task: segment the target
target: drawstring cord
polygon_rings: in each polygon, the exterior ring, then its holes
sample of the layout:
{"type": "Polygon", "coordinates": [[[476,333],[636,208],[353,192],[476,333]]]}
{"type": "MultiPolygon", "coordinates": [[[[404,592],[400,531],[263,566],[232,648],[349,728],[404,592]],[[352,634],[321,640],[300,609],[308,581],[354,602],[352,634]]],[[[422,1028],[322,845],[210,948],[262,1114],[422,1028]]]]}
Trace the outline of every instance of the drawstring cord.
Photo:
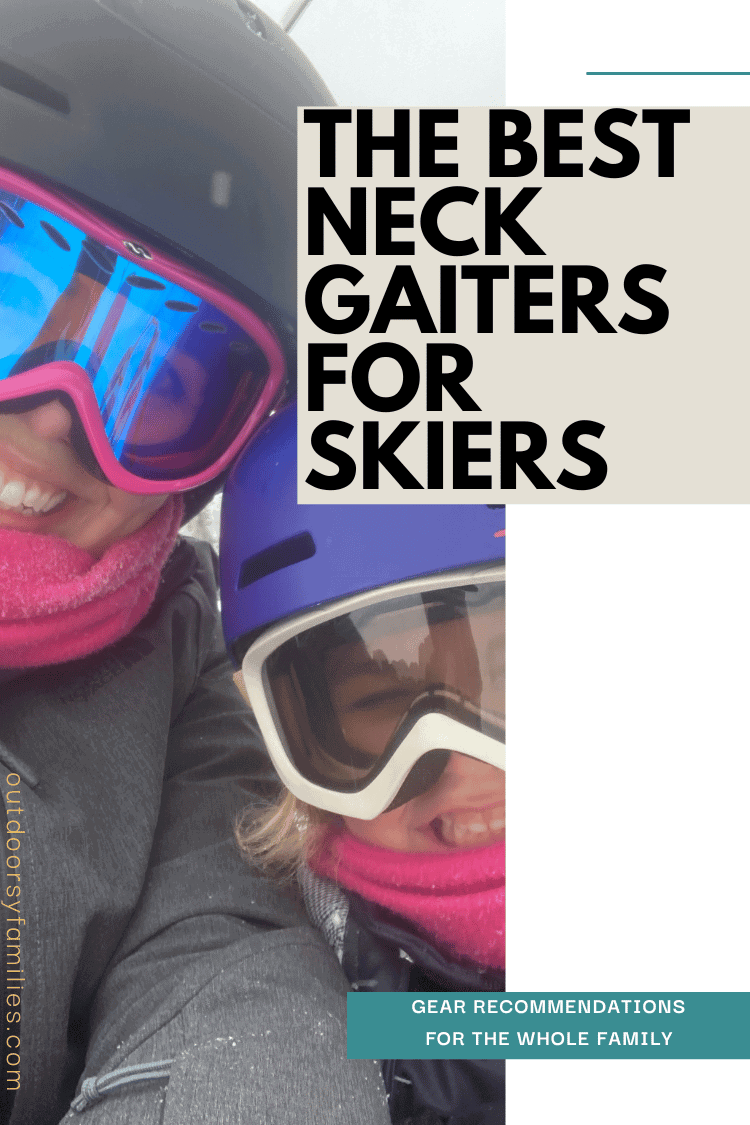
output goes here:
{"type": "Polygon", "coordinates": [[[142,1081],[168,1078],[170,1069],[175,1059],[164,1059],[146,1063],[141,1063],[121,1068],[97,1077],[85,1079],[80,1093],[71,1104],[71,1110],[77,1113],[81,1113],[90,1106],[96,1103],[113,1090],[142,1081]]]}

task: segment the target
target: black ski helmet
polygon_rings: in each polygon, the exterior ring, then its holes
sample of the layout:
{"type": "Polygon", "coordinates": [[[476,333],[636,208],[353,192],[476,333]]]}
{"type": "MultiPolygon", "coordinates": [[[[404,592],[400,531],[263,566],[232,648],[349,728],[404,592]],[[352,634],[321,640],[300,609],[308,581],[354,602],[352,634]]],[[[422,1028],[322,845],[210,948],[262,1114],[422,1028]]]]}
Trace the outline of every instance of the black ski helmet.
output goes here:
{"type": "MultiPolygon", "coordinates": [[[[238,295],[276,328],[292,366],[296,292],[296,106],[334,103],[328,89],[304,55],[274,22],[246,0],[0,0],[0,161],[47,180],[188,261],[238,295]]],[[[191,516],[209,499],[220,483],[212,481],[186,497],[191,516]]]]}

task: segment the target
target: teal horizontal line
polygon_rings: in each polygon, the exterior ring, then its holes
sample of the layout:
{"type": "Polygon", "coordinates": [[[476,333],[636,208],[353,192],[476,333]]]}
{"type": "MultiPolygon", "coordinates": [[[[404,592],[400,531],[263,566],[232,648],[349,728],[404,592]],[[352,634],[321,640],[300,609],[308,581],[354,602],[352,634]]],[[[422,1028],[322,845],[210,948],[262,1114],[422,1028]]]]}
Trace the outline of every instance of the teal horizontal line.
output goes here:
{"type": "Polygon", "coordinates": [[[745,76],[750,75],[750,71],[587,71],[586,76],[703,76],[745,76]]]}

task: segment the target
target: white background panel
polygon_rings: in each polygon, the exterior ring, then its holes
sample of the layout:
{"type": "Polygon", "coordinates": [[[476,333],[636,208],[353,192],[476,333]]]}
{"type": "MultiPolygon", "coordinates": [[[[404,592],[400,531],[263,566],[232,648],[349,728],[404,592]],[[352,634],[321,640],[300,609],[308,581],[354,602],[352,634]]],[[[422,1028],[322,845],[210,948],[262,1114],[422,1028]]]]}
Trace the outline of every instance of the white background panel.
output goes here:
{"type": "Polygon", "coordinates": [[[626,5],[598,0],[508,0],[506,7],[507,49],[507,102],[511,105],[747,105],[750,75],[733,77],[587,77],[586,71],[750,71],[747,47],[750,24],[750,7],[745,0],[716,0],[710,5],[670,0],[630,0],[626,5]]]}
{"type": "MultiPolygon", "coordinates": [[[[514,507],[508,511],[508,988],[513,990],[682,991],[750,991],[747,888],[750,757],[748,750],[748,678],[750,509],[743,506],[514,507]]],[[[638,1120],[640,1125],[704,1123],[710,1105],[717,1121],[747,1121],[747,1062],[528,1061],[508,1063],[510,1125],[541,1125],[551,1120],[590,1125],[638,1120]]]]}

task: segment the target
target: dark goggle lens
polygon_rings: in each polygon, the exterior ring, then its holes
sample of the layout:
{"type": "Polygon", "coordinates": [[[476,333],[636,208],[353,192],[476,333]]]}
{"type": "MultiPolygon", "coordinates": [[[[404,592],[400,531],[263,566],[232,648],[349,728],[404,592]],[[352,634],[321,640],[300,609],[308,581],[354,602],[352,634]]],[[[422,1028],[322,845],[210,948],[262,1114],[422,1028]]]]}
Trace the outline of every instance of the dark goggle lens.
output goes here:
{"type": "Polygon", "coordinates": [[[398,743],[398,732],[417,709],[439,710],[497,738],[504,720],[505,654],[504,583],[488,583],[483,586],[451,589],[380,604],[355,613],[343,615],[300,634],[273,653],[265,662],[265,676],[289,754],[298,771],[309,780],[339,792],[356,791],[368,784],[390,758],[398,743]]]}
{"type": "Polygon", "coordinates": [[[264,388],[269,374],[269,361],[259,344],[235,321],[209,301],[134,263],[42,206],[0,190],[0,381],[53,361],[74,360],[90,377],[110,446],[121,467],[140,478],[153,481],[182,479],[198,474],[215,463],[240,432],[264,388]]]}

